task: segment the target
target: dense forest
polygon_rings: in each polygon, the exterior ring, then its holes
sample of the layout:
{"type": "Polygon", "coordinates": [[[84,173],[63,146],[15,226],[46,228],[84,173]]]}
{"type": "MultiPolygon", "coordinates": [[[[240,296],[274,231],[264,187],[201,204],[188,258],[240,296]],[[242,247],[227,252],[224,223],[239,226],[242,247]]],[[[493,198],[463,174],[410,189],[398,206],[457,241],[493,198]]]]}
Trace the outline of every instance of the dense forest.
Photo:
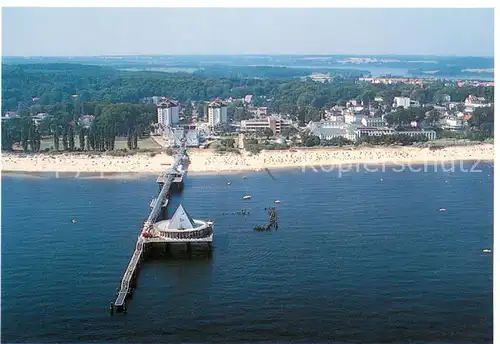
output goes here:
{"type": "Polygon", "coordinates": [[[22,65],[2,65],[2,111],[15,110],[31,105],[33,97],[39,97],[38,105],[50,105],[74,101],[71,95],[78,94],[81,101],[109,101],[115,103],[127,102],[138,103],[145,97],[163,95],[181,102],[207,100],[226,97],[241,98],[248,94],[254,95],[257,105],[267,106],[274,112],[298,113],[299,108],[320,109],[343,103],[352,98],[371,100],[376,96],[382,96],[387,103],[391,103],[394,96],[407,95],[423,103],[432,102],[442,94],[449,94],[453,101],[462,101],[470,94],[486,97],[488,101],[493,101],[493,88],[477,87],[457,87],[443,83],[435,83],[422,88],[412,85],[378,85],[359,83],[355,77],[336,77],[332,83],[322,83],[297,79],[229,77],[199,76],[185,73],[135,72],[122,71],[107,67],[72,64],[26,64],[22,65]]]}

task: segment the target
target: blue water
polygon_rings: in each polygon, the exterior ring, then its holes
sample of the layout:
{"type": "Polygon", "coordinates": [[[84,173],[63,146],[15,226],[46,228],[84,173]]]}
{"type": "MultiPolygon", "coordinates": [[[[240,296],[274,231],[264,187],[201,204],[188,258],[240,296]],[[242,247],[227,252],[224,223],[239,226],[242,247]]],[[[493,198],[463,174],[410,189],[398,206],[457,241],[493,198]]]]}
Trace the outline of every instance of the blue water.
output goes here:
{"type": "Polygon", "coordinates": [[[433,78],[453,80],[471,80],[494,81],[494,75],[487,73],[483,75],[479,73],[471,75],[464,74],[462,75],[436,75],[423,73],[420,75],[411,74],[408,68],[401,68],[381,66],[375,66],[367,64],[360,64],[342,65],[338,65],[313,66],[307,65],[295,65],[291,66],[279,65],[271,65],[276,67],[299,68],[322,69],[320,70],[329,69],[340,69],[355,70],[368,71],[372,77],[383,77],[390,75],[394,77],[419,78],[433,78]]]}
{"type": "Polygon", "coordinates": [[[450,342],[479,343],[492,341],[492,255],[482,253],[483,248],[492,247],[493,229],[493,167],[482,163],[480,173],[453,172],[400,173],[390,170],[383,172],[346,172],[339,178],[336,172],[273,171],[276,181],[264,173],[249,173],[246,182],[240,175],[220,176],[189,176],[183,194],[175,198],[174,205],[181,202],[195,218],[216,220],[213,259],[191,261],[156,259],[146,263],[139,277],[137,290],[128,305],[128,314],[110,316],[107,309],[132,252],[141,222],[146,218],[150,198],[157,190],[154,176],[133,180],[100,180],[2,177],[2,300],[1,328],[3,342],[60,343],[101,341],[126,343],[224,342],[346,342],[450,342]],[[253,226],[266,222],[265,208],[279,198],[283,204],[277,205],[280,227],[278,232],[260,233],[252,231],[253,226]],[[249,217],[223,214],[243,207],[252,209],[249,217]],[[253,195],[250,201],[240,200],[245,193],[253,195]]]}

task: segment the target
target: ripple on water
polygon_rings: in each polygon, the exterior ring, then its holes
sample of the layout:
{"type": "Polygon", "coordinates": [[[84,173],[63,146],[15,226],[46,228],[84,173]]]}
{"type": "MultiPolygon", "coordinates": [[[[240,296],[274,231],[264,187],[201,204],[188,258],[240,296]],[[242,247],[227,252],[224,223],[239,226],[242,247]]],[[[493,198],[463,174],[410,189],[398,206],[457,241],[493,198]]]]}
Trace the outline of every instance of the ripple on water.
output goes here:
{"type": "Polygon", "coordinates": [[[484,255],[481,249],[492,246],[493,210],[492,178],[485,173],[375,173],[349,172],[344,174],[291,171],[273,171],[274,180],[264,173],[249,174],[246,181],[240,175],[188,177],[183,195],[173,197],[170,214],[180,202],[196,218],[215,220],[214,258],[204,261],[181,261],[155,260],[144,264],[127,316],[108,316],[107,308],[129,259],[150,199],[158,191],[153,178],[130,180],[71,180],[2,178],[2,333],[4,340],[14,342],[66,342],[89,341],[126,342],[216,342],[247,341],[324,342],[334,338],[342,341],[365,342],[492,342],[492,255],[484,255]],[[277,198],[283,202],[277,206],[280,227],[277,232],[253,232],[253,226],[267,222],[266,207],[272,206],[277,198]],[[252,210],[250,216],[222,215],[243,208],[252,210]],[[248,202],[241,199],[247,192],[253,196],[248,202]]]}

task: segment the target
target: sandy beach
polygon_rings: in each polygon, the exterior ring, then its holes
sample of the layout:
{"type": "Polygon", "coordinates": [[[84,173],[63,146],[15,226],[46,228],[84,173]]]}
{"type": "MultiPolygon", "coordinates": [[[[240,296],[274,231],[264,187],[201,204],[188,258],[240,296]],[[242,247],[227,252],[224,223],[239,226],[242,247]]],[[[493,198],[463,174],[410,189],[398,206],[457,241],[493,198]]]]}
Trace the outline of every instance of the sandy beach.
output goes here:
{"type": "MultiPolygon", "coordinates": [[[[490,161],[494,160],[494,144],[480,144],[482,145],[456,146],[433,150],[428,148],[406,147],[371,147],[299,149],[292,151],[264,151],[257,155],[251,155],[247,153],[218,155],[211,150],[195,149],[188,151],[190,159],[189,171],[197,173],[231,172],[246,171],[257,171],[267,168],[290,168],[305,167],[328,168],[341,165],[378,165],[382,164],[393,165],[410,165],[441,162],[479,160],[490,161]]],[[[129,173],[157,173],[165,169],[172,162],[172,157],[162,153],[153,156],[149,153],[139,153],[131,156],[119,157],[103,154],[71,154],[67,153],[57,155],[41,154],[27,155],[8,153],[3,153],[1,159],[3,172],[86,172],[129,173]]]]}

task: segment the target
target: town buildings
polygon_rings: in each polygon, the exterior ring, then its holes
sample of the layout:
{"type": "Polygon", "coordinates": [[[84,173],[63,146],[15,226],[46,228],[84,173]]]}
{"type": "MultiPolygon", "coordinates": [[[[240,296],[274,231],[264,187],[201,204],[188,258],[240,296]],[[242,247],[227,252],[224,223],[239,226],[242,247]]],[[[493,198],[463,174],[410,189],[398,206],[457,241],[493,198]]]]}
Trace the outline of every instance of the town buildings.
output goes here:
{"type": "Polygon", "coordinates": [[[311,134],[316,136],[323,140],[329,140],[335,137],[342,137],[351,141],[357,142],[363,139],[363,137],[370,136],[395,135],[407,135],[413,137],[420,135],[424,135],[429,140],[435,140],[437,136],[436,132],[432,130],[414,129],[401,131],[397,131],[393,128],[389,128],[383,118],[372,118],[365,116],[358,122],[345,123],[331,121],[309,122],[306,128],[311,134]]]}
{"type": "Polygon", "coordinates": [[[387,123],[383,118],[379,117],[370,117],[364,116],[361,120],[361,124],[366,127],[386,127],[387,125],[387,123]]]}
{"type": "Polygon", "coordinates": [[[245,132],[256,132],[268,128],[272,130],[274,134],[281,134],[284,128],[292,126],[292,121],[273,116],[269,116],[265,118],[257,118],[246,120],[242,120],[240,124],[240,131],[245,132]]]}
{"type": "Polygon", "coordinates": [[[249,108],[248,111],[256,117],[268,116],[268,108],[266,107],[257,107],[255,108],[249,108]]]}
{"type": "Polygon", "coordinates": [[[333,79],[329,73],[327,74],[319,73],[315,73],[308,77],[309,78],[313,81],[324,83],[327,82],[331,82],[333,79]]]}
{"type": "Polygon", "coordinates": [[[84,115],[79,118],[79,124],[83,127],[87,129],[90,128],[90,127],[95,119],[95,116],[91,115],[84,115]]]}
{"type": "Polygon", "coordinates": [[[471,108],[483,107],[488,106],[484,97],[478,97],[473,95],[469,95],[465,100],[464,103],[465,107],[473,107],[471,108]]]}
{"type": "Polygon", "coordinates": [[[396,108],[401,106],[401,107],[405,108],[405,109],[410,107],[411,101],[409,97],[394,97],[394,107],[396,107],[396,108]]]}
{"type": "Polygon", "coordinates": [[[179,117],[180,107],[178,102],[172,100],[166,99],[166,100],[157,104],[157,111],[158,123],[164,127],[164,128],[175,125],[179,123],[179,117]]]}
{"type": "Polygon", "coordinates": [[[170,147],[178,147],[181,145],[181,141],[183,137],[186,139],[186,147],[199,147],[201,138],[202,138],[200,134],[196,129],[183,126],[178,126],[176,127],[169,127],[166,131],[165,139],[170,147]]]}
{"type": "Polygon", "coordinates": [[[228,123],[227,110],[227,105],[219,99],[216,99],[208,105],[208,122],[211,128],[214,128],[220,125],[225,125],[228,123]]]}

